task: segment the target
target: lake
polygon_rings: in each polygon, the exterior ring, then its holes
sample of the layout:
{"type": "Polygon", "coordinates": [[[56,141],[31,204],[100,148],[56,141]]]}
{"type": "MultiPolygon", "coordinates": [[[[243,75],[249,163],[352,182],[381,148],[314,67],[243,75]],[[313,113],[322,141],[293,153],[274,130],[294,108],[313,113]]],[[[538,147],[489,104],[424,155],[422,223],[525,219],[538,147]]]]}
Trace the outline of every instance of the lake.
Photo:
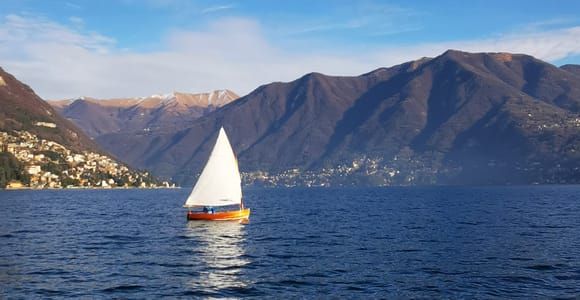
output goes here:
{"type": "Polygon", "coordinates": [[[334,296],[341,298],[515,298],[580,297],[580,186],[525,186],[521,187],[442,187],[343,189],[244,189],[245,204],[252,209],[249,225],[232,222],[187,222],[182,205],[190,190],[108,190],[0,191],[0,298],[160,298],[225,297],[286,298],[290,297],[323,298],[334,296]]]}

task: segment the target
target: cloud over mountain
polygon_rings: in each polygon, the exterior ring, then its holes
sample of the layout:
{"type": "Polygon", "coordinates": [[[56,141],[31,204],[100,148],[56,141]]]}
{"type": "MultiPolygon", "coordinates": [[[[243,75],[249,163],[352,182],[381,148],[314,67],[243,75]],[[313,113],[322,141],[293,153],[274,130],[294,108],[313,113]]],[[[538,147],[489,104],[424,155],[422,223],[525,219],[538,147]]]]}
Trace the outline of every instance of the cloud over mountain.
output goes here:
{"type": "Polygon", "coordinates": [[[68,23],[60,23],[43,17],[11,14],[0,20],[0,44],[7,45],[0,48],[0,61],[17,76],[32,85],[43,98],[66,98],[88,95],[104,98],[131,96],[138,94],[150,94],[162,91],[180,90],[193,92],[218,89],[226,85],[242,95],[261,84],[276,81],[288,81],[305,73],[313,71],[336,75],[357,75],[377,66],[386,66],[423,56],[433,56],[450,48],[472,51],[498,51],[530,54],[541,59],[552,61],[580,54],[580,27],[562,27],[556,28],[540,26],[481,39],[432,42],[407,46],[397,45],[383,45],[360,49],[345,47],[308,47],[301,44],[292,45],[282,44],[264,30],[264,25],[251,18],[229,17],[215,19],[206,26],[193,30],[171,30],[149,50],[126,49],[111,37],[85,29],[81,18],[76,17],[68,23]]]}

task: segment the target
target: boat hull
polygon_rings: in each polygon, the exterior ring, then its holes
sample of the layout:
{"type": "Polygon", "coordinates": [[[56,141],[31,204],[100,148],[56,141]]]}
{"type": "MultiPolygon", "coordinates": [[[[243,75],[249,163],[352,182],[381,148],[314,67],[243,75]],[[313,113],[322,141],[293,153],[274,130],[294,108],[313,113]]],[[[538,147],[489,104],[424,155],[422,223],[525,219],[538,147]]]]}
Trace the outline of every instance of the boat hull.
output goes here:
{"type": "Polygon", "coordinates": [[[250,214],[250,209],[246,207],[246,209],[230,211],[222,211],[213,213],[197,212],[188,212],[187,217],[188,220],[193,220],[216,221],[222,221],[237,220],[241,220],[248,219],[250,214]]]}

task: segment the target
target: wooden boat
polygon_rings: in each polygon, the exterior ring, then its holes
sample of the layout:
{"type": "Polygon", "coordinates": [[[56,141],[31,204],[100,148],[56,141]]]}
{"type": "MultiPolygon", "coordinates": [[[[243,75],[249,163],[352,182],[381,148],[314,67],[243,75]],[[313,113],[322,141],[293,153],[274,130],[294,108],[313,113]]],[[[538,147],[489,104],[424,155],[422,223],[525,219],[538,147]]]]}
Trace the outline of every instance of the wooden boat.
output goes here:
{"type": "Polygon", "coordinates": [[[220,221],[231,220],[248,220],[250,213],[250,209],[244,207],[242,200],[241,179],[236,158],[223,126],[219,132],[216,142],[208,160],[191,193],[185,202],[184,207],[188,208],[187,219],[192,220],[220,221]]]}
{"type": "Polygon", "coordinates": [[[209,221],[211,220],[220,221],[235,220],[239,220],[248,219],[250,214],[250,209],[246,208],[246,209],[235,210],[210,213],[189,211],[187,217],[190,220],[205,220],[209,221]]]}

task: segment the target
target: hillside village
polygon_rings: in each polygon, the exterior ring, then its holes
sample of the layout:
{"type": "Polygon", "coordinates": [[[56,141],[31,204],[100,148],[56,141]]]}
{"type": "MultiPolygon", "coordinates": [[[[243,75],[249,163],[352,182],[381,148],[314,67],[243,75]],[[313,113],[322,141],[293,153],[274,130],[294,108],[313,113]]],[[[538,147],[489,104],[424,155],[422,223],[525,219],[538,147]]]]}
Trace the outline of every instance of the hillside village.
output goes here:
{"type": "Polygon", "coordinates": [[[402,150],[401,154],[390,160],[385,160],[381,158],[364,156],[356,157],[350,162],[331,167],[324,167],[318,170],[302,170],[295,168],[276,173],[271,173],[260,171],[242,173],[243,182],[248,185],[272,187],[276,186],[293,187],[320,187],[343,186],[381,186],[425,184],[435,181],[437,174],[443,172],[447,173],[458,172],[457,169],[441,169],[415,157],[405,156],[402,150]]]}
{"type": "MultiPolygon", "coordinates": [[[[27,131],[15,131],[11,132],[0,132],[0,184],[0,188],[86,188],[124,188],[133,187],[142,188],[175,187],[175,185],[167,182],[158,182],[147,172],[134,171],[107,156],[98,153],[85,151],[81,152],[74,152],[55,142],[42,139],[27,131]],[[8,163],[16,166],[16,171],[11,174],[7,171],[11,168],[3,168],[8,163]]],[[[51,127],[50,124],[35,124],[39,126],[51,127]]]]}

